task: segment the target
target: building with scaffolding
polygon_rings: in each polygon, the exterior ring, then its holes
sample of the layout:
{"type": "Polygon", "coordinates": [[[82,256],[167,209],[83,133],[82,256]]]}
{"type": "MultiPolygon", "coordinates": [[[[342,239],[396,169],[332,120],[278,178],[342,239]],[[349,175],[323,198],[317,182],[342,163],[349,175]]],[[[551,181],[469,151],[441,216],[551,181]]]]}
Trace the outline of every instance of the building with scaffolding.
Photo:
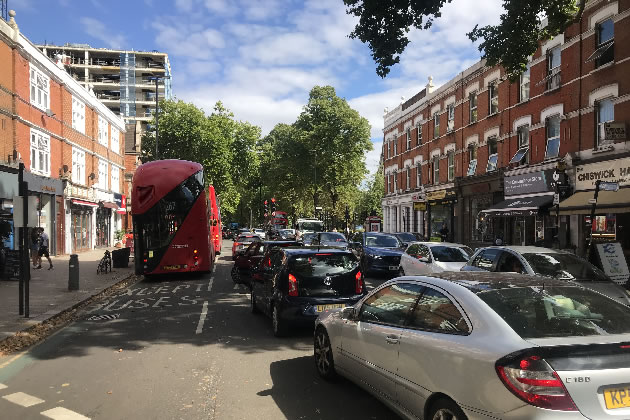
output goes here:
{"type": "Polygon", "coordinates": [[[115,113],[121,115],[125,121],[127,130],[125,140],[125,189],[129,214],[124,228],[131,228],[131,181],[136,168],[140,164],[141,144],[142,135],[149,129],[155,111],[156,99],[172,99],[171,78],[171,70],[168,54],[156,51],[131,51],[94,48],[86,44],[68,43],[62,46],[48,45],[37,45],[45,54],[59,65],[62,65],[73,78],[90,91],[105,105],[115,113]]]}

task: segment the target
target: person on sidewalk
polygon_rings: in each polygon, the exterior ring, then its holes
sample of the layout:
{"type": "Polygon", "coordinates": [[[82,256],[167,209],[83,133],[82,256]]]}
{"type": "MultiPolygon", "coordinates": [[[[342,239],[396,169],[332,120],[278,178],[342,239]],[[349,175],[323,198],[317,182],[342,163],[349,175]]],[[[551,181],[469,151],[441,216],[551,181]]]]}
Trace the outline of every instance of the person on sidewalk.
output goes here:
{"type": "Polygon", "coordinates": [[[44,256],[46,257],[49,263],[49,270],[53,269],[53,265],[50,257],[48,248],[49,246],[49,238],[43,228],[39,228],[40,234],[40,246],[38,254],[39,256],[39,264],[36,268],[41,270],[41,257],[44,256]]]}
{"type": "Polygon", "coordinates": [[[40,258],[38,253],[40,247],[39,228],[34,228],[31,230],[30,241],[30,245],[31,259],[34,268],[41,264],[40,258]]]}

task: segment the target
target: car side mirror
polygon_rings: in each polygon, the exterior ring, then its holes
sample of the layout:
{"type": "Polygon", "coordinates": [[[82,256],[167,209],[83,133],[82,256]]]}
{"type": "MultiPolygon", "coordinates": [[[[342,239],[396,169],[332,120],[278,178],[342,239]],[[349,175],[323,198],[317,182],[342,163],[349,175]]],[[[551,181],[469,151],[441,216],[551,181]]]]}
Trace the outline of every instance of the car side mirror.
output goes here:
{"type": "Polygon", "coordinates": [[[419,257],[417,258],[420,262],[427,263],[431,263],[431,259],[426,257],[419,257]]]}
{"type": "Polygon", "coordinates": [[[355,308],[351,306],[343,308],[340,315],[341,319],[349,320],[353,320],[355,317],[355,308]]]}
{"type": "Polygon", "coordinates": [[[403,248],[407,248],[409,244],[410,243],[405,242],[401,242],[401,247],[403,248]]]}

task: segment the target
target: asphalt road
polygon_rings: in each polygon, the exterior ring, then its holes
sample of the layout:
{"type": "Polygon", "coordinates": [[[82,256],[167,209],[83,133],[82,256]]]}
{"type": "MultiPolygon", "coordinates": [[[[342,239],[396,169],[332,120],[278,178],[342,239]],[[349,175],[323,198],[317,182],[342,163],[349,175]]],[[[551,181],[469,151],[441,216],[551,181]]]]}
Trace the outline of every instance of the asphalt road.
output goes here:
{"type": "MultiPolygon", "coordinates": [[[[53,419],[57,420],[106,419],[394,419],[395,415],[366,392],[346,380],[328,384],[317,376],[312,355],[312,329],[298,330],[292,336],[280,339],[272,336],[270,319],[250,313],[248,291],[242,286],[235,286],[230,278],[230,241],[226,241],[214,273],[195,277],[173,276],[167,279],[142,281],[116,296],[91,308],[81,320],[63,329],[27,352],[0,360],[0,419],[53,419]]],[[[385,279],[366,279],[368,286],[380,284],[385,279]]]]}

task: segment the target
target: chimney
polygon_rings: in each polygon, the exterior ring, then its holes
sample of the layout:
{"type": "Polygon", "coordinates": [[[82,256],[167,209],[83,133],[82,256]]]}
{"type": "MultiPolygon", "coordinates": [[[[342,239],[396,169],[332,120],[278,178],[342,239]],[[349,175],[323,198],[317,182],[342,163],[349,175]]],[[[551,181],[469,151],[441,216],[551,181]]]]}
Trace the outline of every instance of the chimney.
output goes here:
{"type": "Polygon", "coordinates": [[[434,87],[433,82],[433,77],[431,76],[428,77],[428,82],[426,86],[426,93],[428,94],[432,93],[434,87]]]}

